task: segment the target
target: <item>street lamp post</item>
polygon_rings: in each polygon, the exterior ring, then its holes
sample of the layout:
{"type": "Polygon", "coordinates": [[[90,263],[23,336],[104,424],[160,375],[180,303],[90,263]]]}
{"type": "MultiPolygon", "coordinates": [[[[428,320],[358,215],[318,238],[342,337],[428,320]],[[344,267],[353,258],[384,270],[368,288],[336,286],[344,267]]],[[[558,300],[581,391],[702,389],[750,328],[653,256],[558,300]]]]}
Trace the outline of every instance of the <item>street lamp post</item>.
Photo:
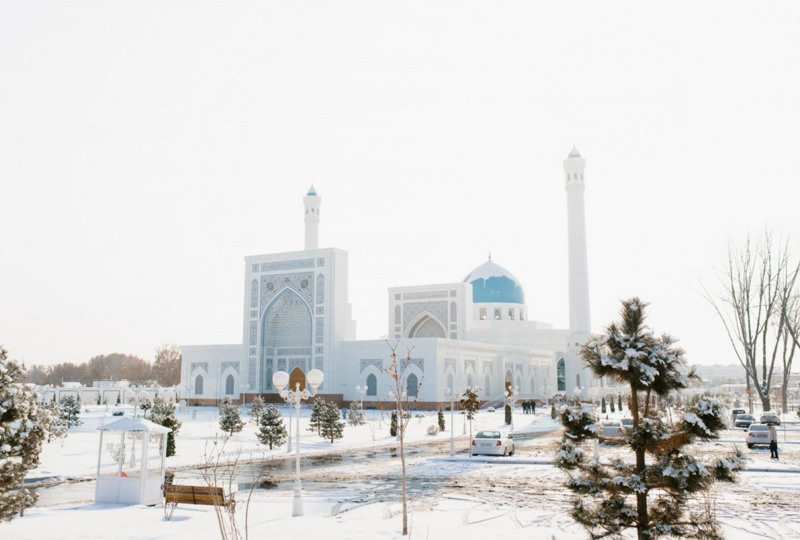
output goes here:
{"type": "Polygon", "coordinates": [[[363,399],[365,394],[367,390],[366,386],[357,385],[355,389],[356,389],[356,392],[360,394],[360,408],[363,414],[363,399]]]}
{"type": "Polygon", "coordinates": [[[455,454],[454,445],[454,401],[455,395],[453,391],[449,386],[444,389],[444,394],[446,399],[449,399],[450,403],[451,421],[451,426],[450,433],[451,431],[450,444],[450,455],[452,458],[455,454]]]}
{"type": "MultiPolygon", "coordinates": [[[[292,451],[292,426],[293,420],[291,404],[293,403],[291,398],[288,393],[281,392],[282,390],[288,383],[288,378],[280,388],[275,382],[275,376],[279,373],[287,373],[280,370],[273,375],[273,385],[277,387],[280,395],[285,401],[287,403],[288,413],[288,419],[287,452],[290,455],[292,451]]],[[[299,435],[299,418],[298,416],[297,429],[299,435]]]]}
{"type": "Polygon", "coordinates": [[[293,403],[295,406],[297,421],[296,430],[296,473],[294,487],[293,512],[292,516],[303,516],[303,510],[301,490],[302,488],[300,476],[300,431],[299,427],[300,409],[301,401],[313,397],[322,383],[324,378],[323,372],[317,369],[311,369],[306,376],[306,381],[311,388],[310,393],[308,389],[301,389],[299,380],[294,390],[286,390],[285,388],[289,382],[289,374],[283,371],[276,372],[273,376],[273,384],[278,390],[280,395],[289,403],[293,403]]]}

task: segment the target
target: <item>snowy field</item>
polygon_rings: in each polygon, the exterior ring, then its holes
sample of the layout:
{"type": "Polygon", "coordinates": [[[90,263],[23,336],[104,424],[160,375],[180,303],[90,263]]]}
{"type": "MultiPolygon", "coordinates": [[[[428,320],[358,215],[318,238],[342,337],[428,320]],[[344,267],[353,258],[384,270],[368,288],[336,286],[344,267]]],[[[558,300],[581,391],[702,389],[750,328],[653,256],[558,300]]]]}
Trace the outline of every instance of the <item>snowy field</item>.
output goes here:
{"type": "MultiPolygon", "coordinates": [[[[409,421],[408,446],[439,440],[438,455],[407,453],[409,482],[416,487],[409,505],[409,538],[424,539],[548,538],[581,539],[588,537],[567,515],[571,495],[563,487],[565,474],[550,464],[561,432],[546,410],[536,415],[524,415],[517,409],[514,426],[518,445],[515,457],[471,458],[463,453],[449,457],[450,415],[446,414],[448,430],[431,437],[426,430],[437,421],[434,413],[409,421]],[[529,440],[521,437],[526,433],[543,434],[529,440]]],[[[400,478],[400,458],[361,461],[309,471],[302,468],[304,517],[292,517],[291,482],[278,483],[275,489],[254,491],[248,505],[248,489],[238,490],[236,517],[241,533],[253,539],[318,538],[329,540],[385,540],[402,538],[401,502],[394,494],[377,488],[400,478]],[[327,485],[325,491],[316,491],[308,486],[327,485]]],[[[151,539],[220,538],[220,532],[213,507],[179,505],[170,521],[165,520],[163,506],[125,506],[93,503],[93,484],[79,483],[65,488],[68,495],[44,495],[42,504],[9,523],[0,524],[0,539],[38,538],[151,539]]],[[[712,494],[726,538],[800,538],[800,424],[792,413],[780,429],[780,462],[770,461],[768,448],[744,449],[750,461],[738,484],[721,484],[712,494]]],[[[49,483],[92,478],[96,468],[100,425],[117,419],[103,408],[82,414],[83,425],[72,429],[66,441],[45,444],[40,467],[28,476],[49,483]]],[[[306,429],[309,409],[302,410],[301,451],[303,456],[333,452],[346,456],[358,449],[397,446],[389,435],[388,414],[369,410],[365,426],[346,426],[344,438],[332,444],[306,429]]],[[[167,459],[171,470],[201,464],[210,451],[222,445],[216,408],[198,407],[179,413],[183,425],[177,440],[177,455],[167,459]]],[[[227,459],[271,461],[287,457],[286,446],[270,451],[256,441],[254,424],[250,424],[223,445],[227,459]]],[[[735,443],[743,447],[744,431],[729,430],[717,441],[696,445],[693,452],[710,455],[728,452],[735,443]]],[[[479,413],[472,430],[503,427],[503,415],[501,411],[479,413]]],[[[456,414],[454,436],[465,449],[463,418],[456,414]]],[[[623,452],[619,446],[599,445],[601,459],[623,452]]]]}

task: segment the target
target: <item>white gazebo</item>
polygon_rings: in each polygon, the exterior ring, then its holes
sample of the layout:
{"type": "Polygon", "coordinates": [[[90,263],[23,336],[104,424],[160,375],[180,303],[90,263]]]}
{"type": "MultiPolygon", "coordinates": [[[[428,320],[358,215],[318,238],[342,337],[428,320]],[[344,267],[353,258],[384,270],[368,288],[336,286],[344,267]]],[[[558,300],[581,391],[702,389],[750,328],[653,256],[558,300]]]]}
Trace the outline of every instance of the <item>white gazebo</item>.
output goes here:
{"type": "Polygon", "coordinates": [[[162,498],[161,487],[164,482],[167,434],[172,430],[142,418],[126,418],[98,427],[100,434],[96,487],[96,502],[151,505],[160,503],[162,498]],[[109,435],[104,445],[104,437],[107,431],[109,435]],[[113,436],[118,433],[118,438],[113,436]]]}

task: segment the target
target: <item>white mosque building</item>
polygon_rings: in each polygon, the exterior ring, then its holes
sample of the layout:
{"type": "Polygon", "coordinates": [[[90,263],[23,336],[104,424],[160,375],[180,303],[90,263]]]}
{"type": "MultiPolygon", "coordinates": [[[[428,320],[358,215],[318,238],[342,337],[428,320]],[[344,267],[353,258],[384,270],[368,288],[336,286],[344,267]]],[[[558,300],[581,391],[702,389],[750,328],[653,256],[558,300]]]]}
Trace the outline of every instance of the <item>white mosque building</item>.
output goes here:
{"type": "MultiPolygon", "coordinates": [[[[399,286],[388,289],[387,340],[397,347],[398,358],[403,360],[410,349],[410,363],[403,373],[405,389],[421,410],[449,405],[446,389],[458,396],[469,386],[479,388],[479,397],[486,402],[499,402],[511,387],[516,399],[547,400],[557,393],[572,395],[576,388],[589,390],[600,385],[579,359],[578,348],[590,335],[588,273],[583,194],[585,159],[573,148],[564,164],[567,201],[569,292],[569,329],[555,329],[548,323],[528,320],[523,286],[512,274],[490,258],[460,281],[442,284],[399,286]]],[[[391,379],[387,372],[392,357],[386,340],[357,340],[348,297],[348,252],[334,248],[318,248],[321,200],[312,186],[303,199],[305,214],[305,250],[245,257],[242,345],[182,345],[181,394],[193,404],[213,404],[225,397],[248,403],[256,394],[271,402],[282,401],[272,383],[273,372],[289,372],[292,389],[298,380],[304,385],[306,372],[316,368],[325,374],[318,393],[344,405],[363,399],[365,408],[387,402],[391,379]]]]}

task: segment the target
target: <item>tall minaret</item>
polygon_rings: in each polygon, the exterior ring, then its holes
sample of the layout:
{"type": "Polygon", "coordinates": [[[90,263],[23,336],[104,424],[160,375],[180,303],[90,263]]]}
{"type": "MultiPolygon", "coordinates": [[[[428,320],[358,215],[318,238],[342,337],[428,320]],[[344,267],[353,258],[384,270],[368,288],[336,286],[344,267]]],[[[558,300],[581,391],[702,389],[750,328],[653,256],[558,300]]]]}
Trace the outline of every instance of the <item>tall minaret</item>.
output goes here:
{"type": "Polygon", "coordinates": [[[319,248],[319,230],[321,198],[317,194],[312,184],[303,200],[305,209],[305,250],[315,250],[319,248]]]}
{"type": "Polygon", "coordinates": [[[563,163],[566,177],[565,184],[567,195],[568,235],[569,291],[569,329],[571,334],[588,336],[591,332],[589,302],[587,250],[584,203],[584,172],[586,160],[581,157],[574,145],[567,158],[563,163]]]}

